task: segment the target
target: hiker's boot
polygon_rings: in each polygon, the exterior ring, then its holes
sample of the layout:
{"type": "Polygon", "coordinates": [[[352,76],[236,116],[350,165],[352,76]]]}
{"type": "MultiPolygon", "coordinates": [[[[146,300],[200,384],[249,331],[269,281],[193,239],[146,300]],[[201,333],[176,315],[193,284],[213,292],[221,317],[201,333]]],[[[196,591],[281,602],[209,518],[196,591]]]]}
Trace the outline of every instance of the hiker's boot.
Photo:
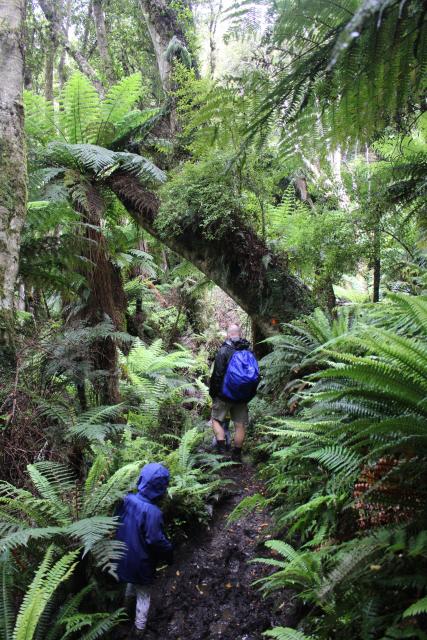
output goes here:
{"type": "Polygon", "coordinates": [[[224,427],[225,441],[225,448],[227,452],[230,452],[231,448],[231,435],[229,429],[226,427],[224,427]]]}
{"type": "Polygon", "coordinates": [[[238,463],[242,463],[242,449],[238,447],[234,447],[231,454],[231,460],[234,462],[238,463]]]}
{"type": "Polygon", "coordinates": [[[225,440],[218,440],[217,438],[216,443],[216,453],[219,455],[224,455],[225,453],[226,447],[225,440]]]}

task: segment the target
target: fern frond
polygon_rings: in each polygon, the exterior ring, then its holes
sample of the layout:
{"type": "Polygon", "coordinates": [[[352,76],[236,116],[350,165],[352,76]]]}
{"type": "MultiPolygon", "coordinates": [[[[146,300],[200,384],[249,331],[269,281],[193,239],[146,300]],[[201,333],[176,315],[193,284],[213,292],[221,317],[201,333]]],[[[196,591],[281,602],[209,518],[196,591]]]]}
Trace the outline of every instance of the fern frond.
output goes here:
{"type": "Polygon", "coordinates": [[[124,78],[111,87],[100,106],[100,123],[95,143],[102,145],[108,144],[107,136],[109,131],[109,125],[113,125],[114,131],[114,136],[116,136],[117,126],[130,111],[141,95],[142,91],[142,78],[140,73],[136,73],[124,78]]]}
{"type": "Polygon", "coordinates": [[[44,610],[49,600],[60,584],[66,580],[73,572],[76,565],[76,559],[79,553],[79,550],[68,553],[61,558],[55,563],[53,563],[53,547],[50,547],[46,553],[44,558],[36,573],[32,582],[25,595],[17,617],[13,635],[13,640],[30,640],[33,638],[37,625],[44,610]]]}
{"type": "Polygon", "coordinates": [[[52,527],[44,527],[40,528],[36,527],[23,528],[3,536],[0,540],[0,552],[2,553],[9,550],[12,550],[20,546],[27,546],[30,540],[46,540],[50,539],[56,535],[62,534],[64,530],[62,527],[50,526],[52,527]]]}
{"type": "Polygon", "coordinates": [[[79,640],[96,640],[102,637],[119,624],[127,620],[127,615],[123,609],[119,609],[112,613],[88,614],[77,614],[66,621],[66,631],[61,640],[74,636],[75,633],[79,633],[79,640]],[[84,627],[91,627],[89,631],[84,631],[84,627]]]}
{"type": "Polygon", "coordinates": [[[97,131],[96,126],[100,119],[100,100],[97,92],[86,76],[79,71],[75,71],[64,86],[60,99],[61,108],[59,114],[60,128],[66,140],[71,144],[94,143],[97,137],[97,131]]]}
{"type": "Polygon", "coordinates": [[[143,463],[139,460],[123,466],[110,476],[106,482],[94,484],[94,476],[89,485],[91,489],[90,493],[86,493],[83,510],[83,515],[89,516],[101,513],[108,513],[113,505],[129,490],[134,482],[135,477],[138,473],[143,463]]]}
{"type": "Polygon", "coordinates": [[[12,640],[14,621],[14,612],[12,598],[13,574],[14,566],[9,554],[3,554],[0,558],[0,635],[5,640],[12,640]]]}
{"type": "Polygon", "coordinates": [[[67,466],[60,463],[49,461],[44,461],[29,465],[28,464],[27,471],[34,485],[45,500],[54,501],[58,499],[63,494],[72,491],[76,488],[76,479],[71,469],[67,466]]]}
{"type": "Polygon", "coordinates": [[[63,528],[64,533],[76,539],[83,548],[83,556],[85,556],[95,545],[115,532],[117,525],[117,517],[99,516],[91,516],[93,517],[84,518],[74,522],[63,528]]]}
{"type": "Polygon", "coordinates": [[[377,552],[381,546],[380,542],[373,540],[363,540],[340,559],[338,565],[333,569],[329,575],[325,577],[321,586],[318,591],[319,598],[323,600],[329,596],[343,580],[348,580],[349,576],[357,571],[362,564],[362,568],[367,559],[377,552]]]}
{"type": "Polygon", "coordinates": [[[229,515],[227,519],[227,524],[231,524],[248,515],[254,511],[259,510],[265,508],[269,501],[262,495],[258,493],[253,494],[253,495],[245,497],[233,510],[229,515]]]}
{"type": "Polygon", "coordinates": [[[300,555],[298,551],[297,551],[289,544],[279,540],[270,540],[265,543],[265,546],[279,553],[282,557],[291,562],[296,561],[300,559],[300,555]]]}
{"type": "Polygon", "coordinates": [[[53,104],[48,101],[42,96],[30,91],[25,90],[23,95],[25,116],[25,132],[30,140],[45,144],[54,138],[56,134],[56,127],[54,109],[53,104]]]}
{"type": "Polygon", "coordinates": [[[348,476],[353,474],[359,470],[361,465],[361,457],[357,453],[346,448],[346,447],[336,445],[328,447],[309,453],[305,457],[316,460],[327,469],[335,474],[344,472],[344,474],[348,476]]]}
{"type": "Polygon", "coordinates": [[[402,615],[405,618],[420,615],[427,614],[427,595],[413,604],[404,611],[402,615]]]}
{"type": "MultiPolygon", "coordinates": [[[[39,640],[57,640],[60,633],[62,637],[62,631],[68,619],[78,613],[78,609],[85,598],[94,588],[94,584],[90,583],[84,588],[69,598],[59,609],[56,613],[57,614],[53,619],[52,615],[49,619],[49,627],[43,632],[44,634],[39,640]]],[[[37,635],[39,635],[39,629],[37,629],[37,635]]]]}
{"type": "Polygon", "coordinates": [[[275,638],[278,640],[314,640],[313,636],[309,636],[297,630],[290,628],[281,627],[277,627],[263,633],[263,635],[268,637],[275,638]]]}

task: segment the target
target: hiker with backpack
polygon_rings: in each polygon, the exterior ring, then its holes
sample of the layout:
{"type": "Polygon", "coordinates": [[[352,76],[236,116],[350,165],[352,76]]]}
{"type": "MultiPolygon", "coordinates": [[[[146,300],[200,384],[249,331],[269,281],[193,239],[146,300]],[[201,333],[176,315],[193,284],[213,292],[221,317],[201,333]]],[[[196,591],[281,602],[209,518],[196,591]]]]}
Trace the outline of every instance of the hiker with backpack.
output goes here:
{"type": "Polygon", "coordinates": [[[229,412],[235,428],[234,441],[234,446],[232,450],[231,459],[236,462],[241,462],[242,450],[248,419],[248,402],[255,396],[259,380],[259,369],[257,361],[250,348],[249,342],[241,337],[239,325],[233,324],[227,328],[227,338],[216,354],[213,371],[210,380],[209,393],[212,398],[212,425],[216,440],[216,449],[219,454],[223,454],[226,448],[225,433],[223,424],[229,412]]]}

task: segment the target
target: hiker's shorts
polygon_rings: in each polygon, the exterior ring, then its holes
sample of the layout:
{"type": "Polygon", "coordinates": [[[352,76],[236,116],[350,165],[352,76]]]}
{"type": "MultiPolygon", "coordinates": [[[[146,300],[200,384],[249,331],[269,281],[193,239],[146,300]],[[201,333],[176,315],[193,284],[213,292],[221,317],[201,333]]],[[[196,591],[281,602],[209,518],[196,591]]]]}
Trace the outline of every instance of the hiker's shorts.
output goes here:
{"type": "Polygon", "coordinates": [[[247,426],[248,422],[248,408],[246,403],[236,403],[228,402],[217,397],[213,399],[212,410],[212,418],[222,423],[230,413],[231,418],[234,423],[242,423],[247,426]]]}

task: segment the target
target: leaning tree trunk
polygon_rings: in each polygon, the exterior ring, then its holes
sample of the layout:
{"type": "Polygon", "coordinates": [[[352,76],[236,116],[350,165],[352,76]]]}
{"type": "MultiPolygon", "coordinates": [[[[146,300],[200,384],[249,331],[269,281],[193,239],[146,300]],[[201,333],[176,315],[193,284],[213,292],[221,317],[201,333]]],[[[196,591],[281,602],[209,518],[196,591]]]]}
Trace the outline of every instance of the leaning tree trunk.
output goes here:
{"type": "Polygon", "coordinates": [[[24,124],[22,96],[24,75],[23,52],[23,26],[25,7],[25,0],[0,0],[0,346],[11,346],[13,333],[12,322],[15,283],[17,279],[21,231],[26,211],[26,163],[24,137],[24,124]]]}
{"type": "Polygon", "coordinates": [[[313,307],[309,290],[301,281],[289,272],[286,256],[273,253],[261,238],[257,236],[251,228],[243,225],[234,233],[232,246],[226,244],[223,239],[207,240],[197,226],[188,227],[178,236],[160,237],[155,225],[159,204],[157,196],[143,188],[136,179],[124,174],[115,174],[106,179],[106,184],[118,197],[137,222],[152,235],[159,238],[167,246],[190,261],[238,303],[250,316],[264,337],[274,332],[280,322],[288,321],[303,313],[309,313],[313,307]]]}

